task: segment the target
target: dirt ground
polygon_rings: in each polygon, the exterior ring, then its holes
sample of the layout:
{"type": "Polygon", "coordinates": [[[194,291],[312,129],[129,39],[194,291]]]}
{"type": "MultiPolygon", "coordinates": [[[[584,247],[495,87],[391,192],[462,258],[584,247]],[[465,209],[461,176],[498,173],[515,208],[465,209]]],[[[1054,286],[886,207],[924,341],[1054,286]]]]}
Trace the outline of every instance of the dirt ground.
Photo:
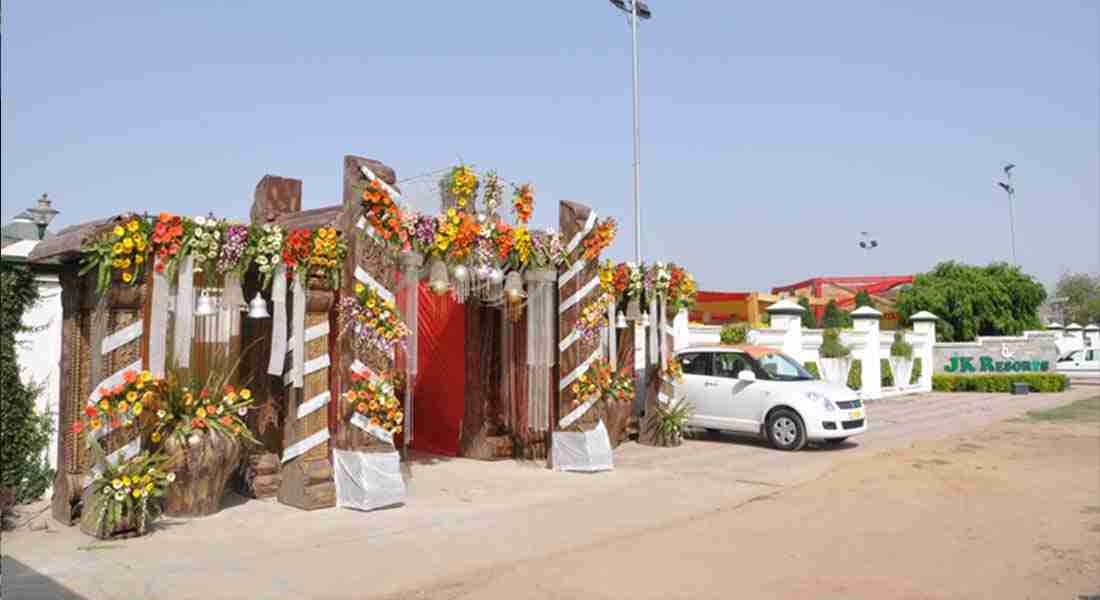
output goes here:
{"type": "Polygon", "coordinates": [[[819,479],[699,516],[555,555],[447,580],[417,592],[397,594],[392,598],[547,598],[793,598],[889,598],[893,599],[992,598],[1070,599],[1100,593],[1100,399],[1100,394],[1070,407],[1041,412],[935,441],[925,441],[843,461],[819,479]]]}

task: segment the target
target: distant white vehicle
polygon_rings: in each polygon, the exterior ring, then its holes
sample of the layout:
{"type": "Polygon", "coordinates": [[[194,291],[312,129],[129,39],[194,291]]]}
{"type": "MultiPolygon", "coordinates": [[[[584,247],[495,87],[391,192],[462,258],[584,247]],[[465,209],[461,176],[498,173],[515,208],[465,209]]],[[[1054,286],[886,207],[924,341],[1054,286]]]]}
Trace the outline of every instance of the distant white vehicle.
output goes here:
{"type": "Polygon", "coordinates": [[[1077,377],[1100,377],[1100,349],[1082,349],[1068,353],[1057,361],[1057,372],[1070,376],[1077,377]]]}
{"type": "Polygon", "coordinates": [[[697,345],[682,349],[676,354],[683,368],[686,397],[696,408],[687,425],[709,430],[751,433],[763,436],[778,450],[798,450],[810,441],[822,441],[834,444],[867,431],[868,424],[864,406],[857,393],[846,387],[815,379],[795,360],[773,349],[753,346],[697,345]]]}

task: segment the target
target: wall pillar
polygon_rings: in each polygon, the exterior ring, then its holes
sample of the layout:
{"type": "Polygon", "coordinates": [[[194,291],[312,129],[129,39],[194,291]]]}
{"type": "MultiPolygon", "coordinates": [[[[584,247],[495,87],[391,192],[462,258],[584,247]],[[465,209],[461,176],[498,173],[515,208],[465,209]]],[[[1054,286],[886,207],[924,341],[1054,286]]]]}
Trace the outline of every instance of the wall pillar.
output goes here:
{"type": "Polygon", "coordinates": [[[882,397],[881,380],[881,360],[882,356],[880,338],[880,329],[882,313],[868,305],[851,312],[854,329],[865,333],[866,344],[861,357],[861,396],[865,399],[877,399],[882,397]]]}
{"type": "Polygon", "coordinates": [[[1064,338],[1069,339],[1076,340],[1078,348],[1084,346],[1084,335],[1082,326],[1076,323],[1071,323],[1065,327],[1064,338]]]}
{"type": "Polygon", "coordinates": [[[1096,324],[1090,324],[1084,328],[1084,337],[1089,347],[1095,349],[1100,347],[1100,327],[1096,324]]]}
{"type": "Polygon", "coordinates": [[[1060,323],[1056,322],[1052,322],[1045,327],[1046,331],[1053,333],[1055,341],[1056,341],[1062,338],[1064,331],[1064,326],[1060,323]]]}
{"type": "Polygon", "coordinates": [[[805,309],[789,299],[784,299],[766,308],[771,320],[771,328],[784,331],[782,351],[792,358],[800,362],[804,362],[802,340],[801,316],[805,309]]]}
{"type": "Polygon", "coordinates": [[[932,378],[934,367],[934,359],[933,352],[936,339],[936,324],[938,320],[937,316],[927,311],[921,311],[911,316],[909,320],[912,325],[914,333],[922,337],[924,342],[920,347],[915,349],[915,356],[921,359],[921,371],[918,381],[919,391],[932,391],[932,378]]]}

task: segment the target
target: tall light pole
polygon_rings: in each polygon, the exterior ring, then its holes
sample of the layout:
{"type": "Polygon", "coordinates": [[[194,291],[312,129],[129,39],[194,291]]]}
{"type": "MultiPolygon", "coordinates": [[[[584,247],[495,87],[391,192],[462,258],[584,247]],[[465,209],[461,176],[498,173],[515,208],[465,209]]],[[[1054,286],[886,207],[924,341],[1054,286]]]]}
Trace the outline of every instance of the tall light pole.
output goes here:
{"type": "Polygon", "coordinates": [[[998,182],[998,186],[1002,188],[1006,193],[1008,197],[1010,220],[1010,230],[1012,249],[1012,259],[1015,266],[1019,266],[1017,259],[1014,226],[1014,197],[1015,191],[1012,182],[1012,170],[1016,165],[1009,163],[1002,167],[1008,182],[998,182]]]}
{"type": "Polygon", "coordinates": [[[651,18],[652,14],[647,5],[639,0],[610,0],[614,6],[630,15],[630,20],[632,39],[632,65],[633,109],[633,161],[634,195],[635,247],[635,262],[640,265],[642,261],[641,240],[640,191],[640,139],[638,47],[637,38],[637,23],[639,18],[647,19],[651,18]]]}

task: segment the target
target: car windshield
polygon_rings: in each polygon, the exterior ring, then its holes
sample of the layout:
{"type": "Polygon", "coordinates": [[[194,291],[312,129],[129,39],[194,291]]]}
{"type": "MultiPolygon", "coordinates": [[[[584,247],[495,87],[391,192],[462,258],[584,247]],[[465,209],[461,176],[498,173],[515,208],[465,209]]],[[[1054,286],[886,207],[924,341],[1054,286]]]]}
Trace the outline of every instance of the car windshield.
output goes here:
{"type": "Polygon", "coordinates": [[[800,381],[811,380],[815,378],[795,360],[779,352],[774,352],[757,356],[756,359],[763,372],[768,379],[779,381],[800,381]]]}

